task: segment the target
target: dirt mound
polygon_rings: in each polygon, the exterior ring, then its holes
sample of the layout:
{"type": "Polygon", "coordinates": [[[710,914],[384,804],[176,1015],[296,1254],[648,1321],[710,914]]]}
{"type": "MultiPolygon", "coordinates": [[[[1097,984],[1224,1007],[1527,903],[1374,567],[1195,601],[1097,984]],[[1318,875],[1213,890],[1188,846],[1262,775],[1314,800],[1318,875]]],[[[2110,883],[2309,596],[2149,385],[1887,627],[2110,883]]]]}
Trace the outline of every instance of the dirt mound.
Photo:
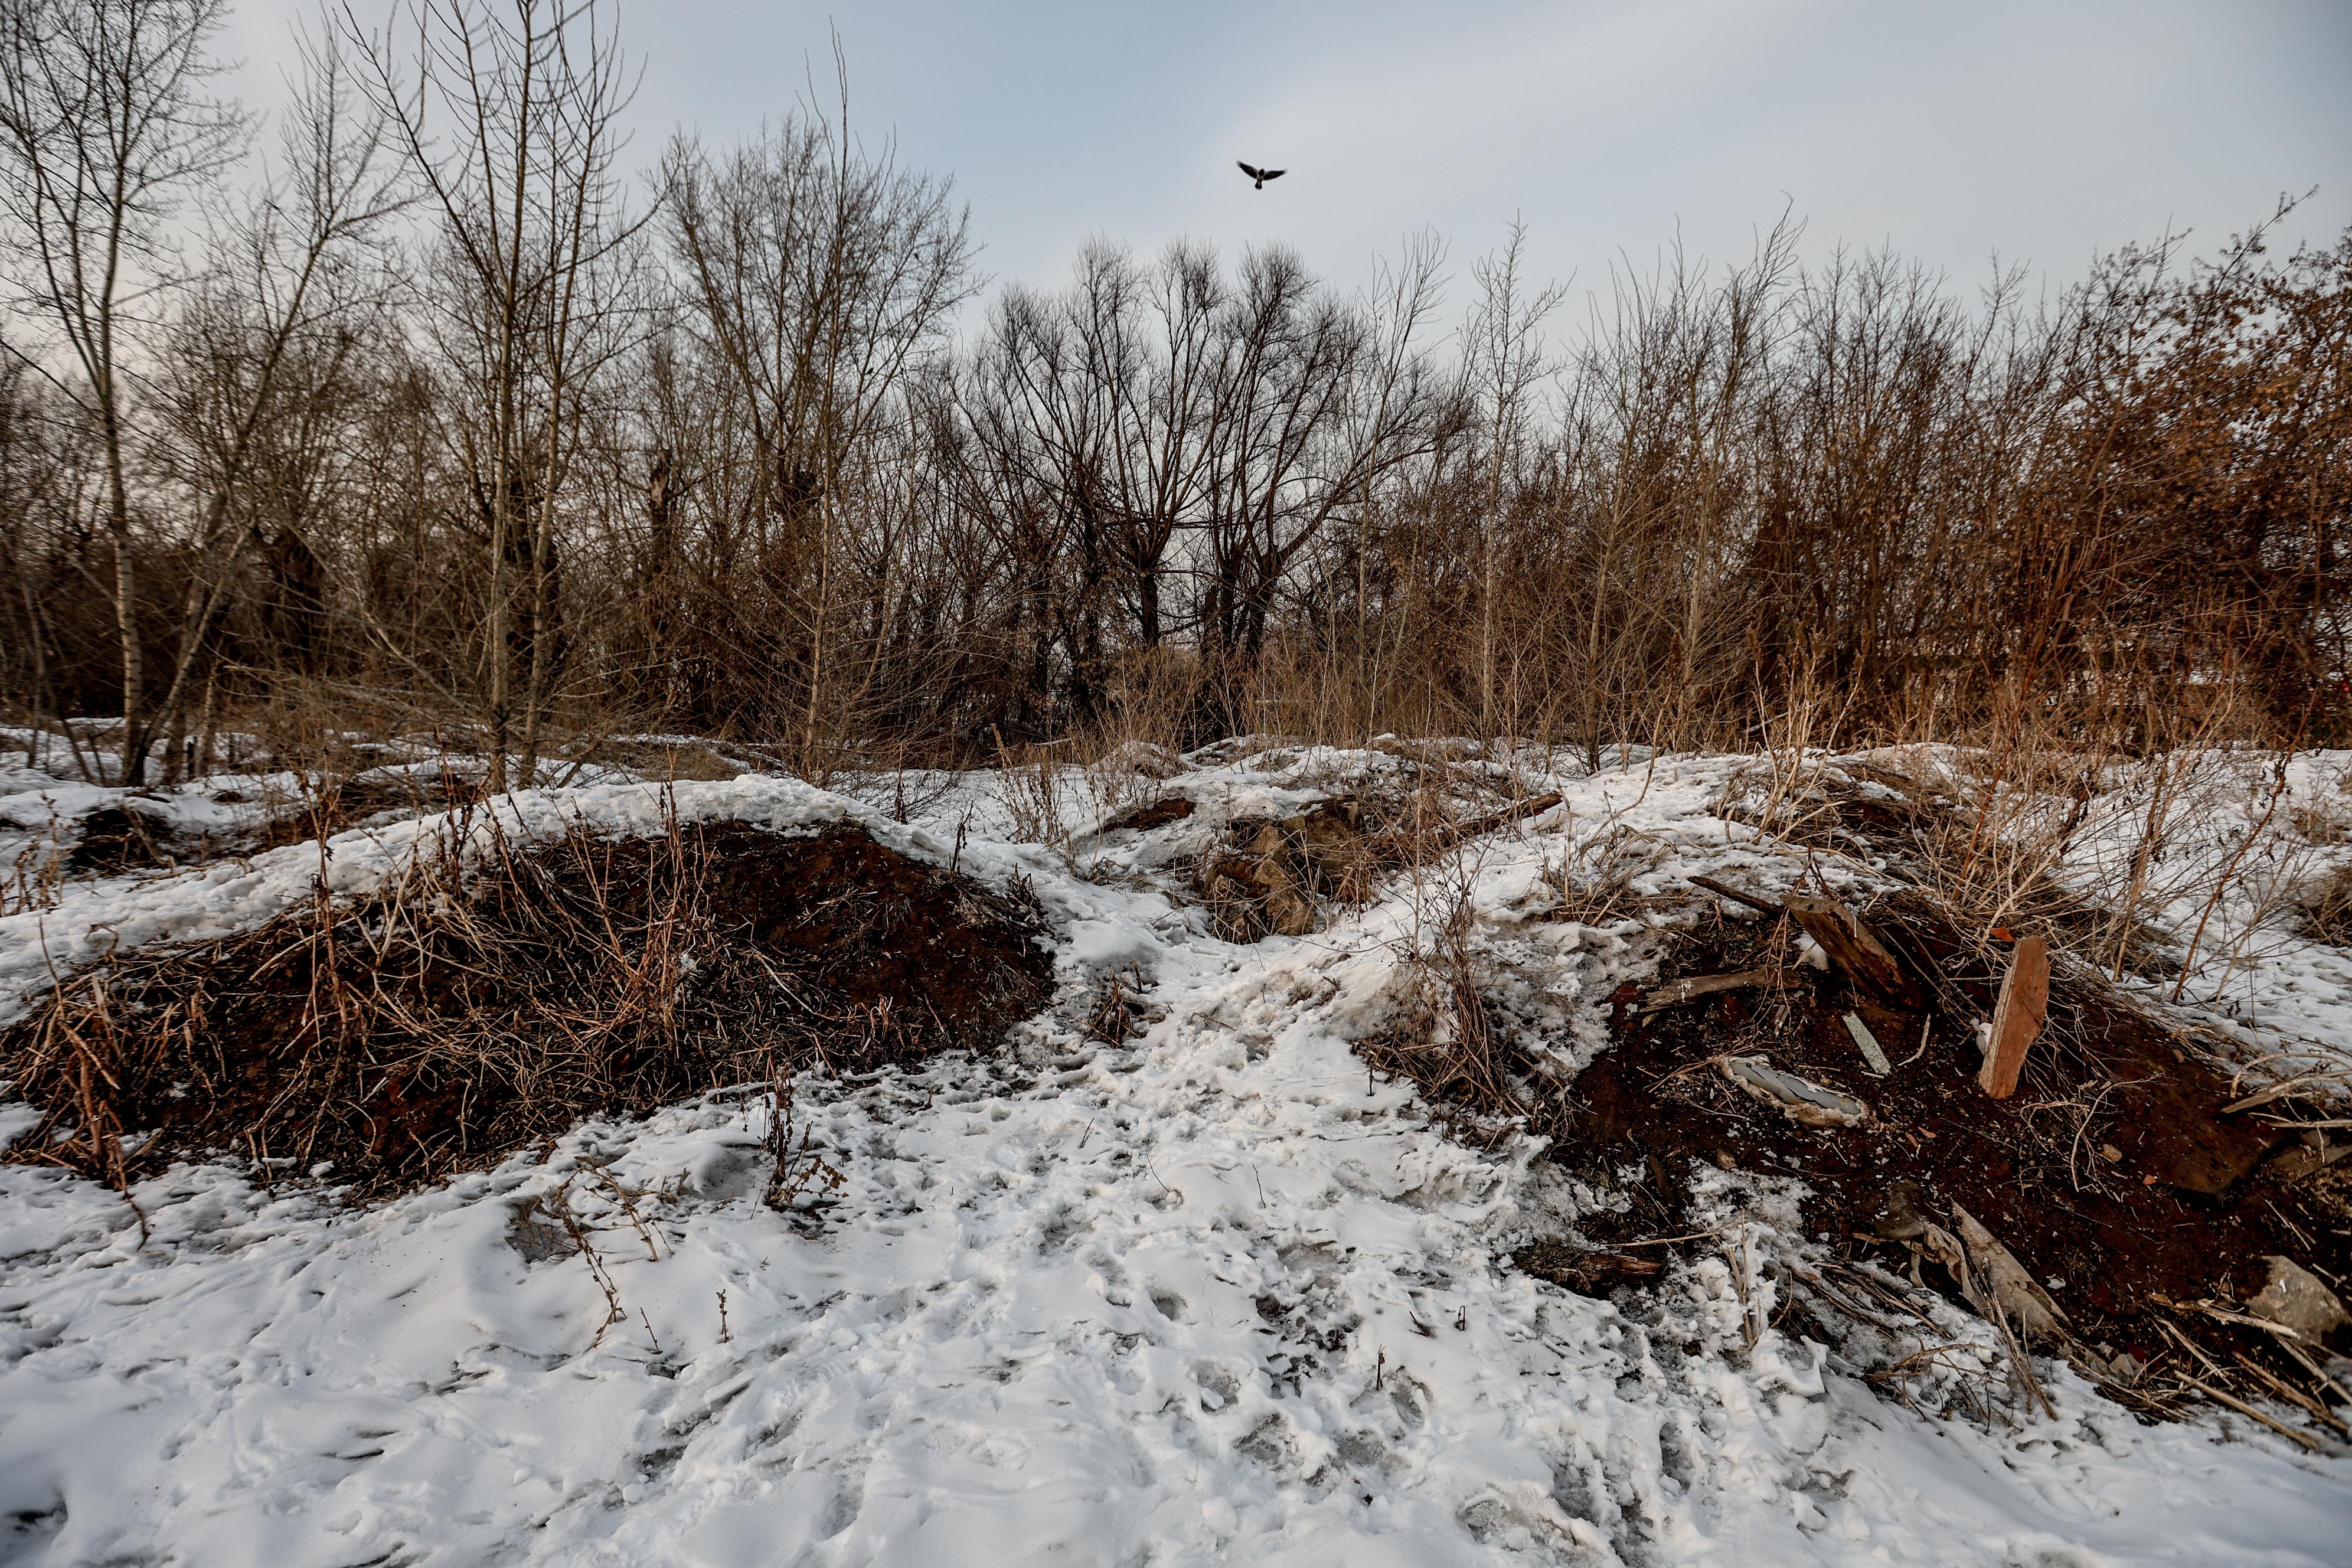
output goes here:
{"type": "Polygon", "coordinates": [[[68,876],[110,875],[167,865],[201,857],[208,847],[183,836],[164,810],[133,796],[97,809],[80,819],[79,837],[62,859],[61,869],[68,876]]]}
{"type": "MultiPolygon", "coordinates": [[[[2113,993],[2080,978],[2053,986],[2046,1026],[2013,1098],[1996,1100],[1980,1089],[1977,1019],[1993,1012],[2004,956],[1964,944],[1924,900],[1906,895],[1861,912],[1900,952],[1923,1000],[1906,1008],[1843,973],[1798,967],[1794,919],[1709,919],[1675,938],[1657,985],[1645,994],[1629,984],[1612,997],[1612,1046],[1576,1079],[1557,1156],[1595,1183],[1629,1192],[1631,1205],[1586,1226],[1595,1247],[1610,1250],[1695,1229],[1685,1183],[1691,1161],[1804,1180],[1807,1230],[1866,1260],[1959,1296],[1968,1281],[1937,1268],[1937,1241],[1978,1222],[2056,1302],[2084,1365],[2133,1404],[2158,1409],[2199,1382],[2273,1395],[2263,1376],[2314,1384],[2276,1331],[2243,1316],[2284,1256],[2342,1290],[2352,1266],[2352,1215],[2340,1183],[2265,1114],[2229,1113],[2230,1082],[2113,993]],[[1758,1089],[1793,1080],[1818,1100],[1782,1110],[1758,1089]],[[1867,1108],[1858,1125],[1818,1110],[1853,1100],[1867,1108]],[[1648,1176],[1627,1186],[1619,1173],[1631,1167],[1648,1176]],[[1874,1071],[1873,1046],[1890,1070],[1874,1071]]],[[[1591,1258],[1566,1271],[1535,1257],[1527,1265],[1581,1289],[1625,1275],[1591,1258]]]]}
{"type": "Polygon", "coordinates": [[[400,773],[387,772],[352,779],[329,780],[302,798],[272,797],[257,802],[236,791],[221,791],[212,797],[217,805],[257,807],[257,820],[238,828],[192,829],[158,802],[132,794],[85,815],[58,868],[67,877],[97,877],[201,863],[231,855],[247,855],[329,837],[354,826],[453,810],[480,802],[487,791],[480,779],[452,772],[400,773]]]}
{"type": "Polygon", "coordinates": [[[551,1136],[586,1114],[636,1113],[694,1093],[806,1068],[854,1072],[952,1047],[983,1047],[1049,999],[1052,965],[1035,908],[889,850],[854,826],[796,837],[721,824],[654,838],[605,840],[577,834],[546,845],[508,845],[484,863],[428,862],[358,904],[316,903],[228,942],[137,952],[78,973],[0,1037],[0,1075],[47,1115],[5,1157],[71,1166],[121,1184],[176,1156],[221,1151],[300,1172],[331,1162],[336,1178],[372,1193],[416,1184],[551,1136]]]}
{"type": "Polygon", "coordinates": [[[1198,889],[1220,934],[1234,942],[1257,942],[1270,935],[1301,936],[1319,929],[1325,905],[1360,905],[1369,901],[1380,877],[1409,864],[1426,863],[1455,846],[1557,806],[1561,796],[1548,793],[1470,819],[1428,809],[1430,803],[1351,795],[1325,800],[1286,817],[1236,817],[1228,826],[1224,844],[1199,867],[1198,889]]]}

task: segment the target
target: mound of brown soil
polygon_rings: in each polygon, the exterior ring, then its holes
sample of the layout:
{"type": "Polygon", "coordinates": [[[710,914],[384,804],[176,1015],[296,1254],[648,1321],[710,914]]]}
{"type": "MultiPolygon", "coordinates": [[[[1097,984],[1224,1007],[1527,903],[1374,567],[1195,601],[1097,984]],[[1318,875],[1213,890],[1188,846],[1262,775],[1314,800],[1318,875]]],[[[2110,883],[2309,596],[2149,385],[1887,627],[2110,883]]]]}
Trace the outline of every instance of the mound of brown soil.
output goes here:
{"type": "Polygon", "coordinates": [[[1036,909],[886,848],[854,826],[793,838],[724,824],[650,839],[603,840],[578,835],[469,865],[428,864],[356,905],[314,904],[226,942],[140,951],[79,973],[0,1036],[0,1076],[47,1115],[6,1157],[68,1165],[121,1184],[174,1156],[222,1152],[300,1171],[331,1162],[336,1178],[373,1193],[422,1182],[549,1137],[586,1114],[635,1113],[711,1089],[803,1068],[857,1071],[950,1047],[984,1047],[1049,998],[1052,968],[1036,909]]]}
{"type": "Polygon", "coordinates": [[[91,812],[81,819],[79,836],[63,859],[62,869],[69,876],[108,875],[167,865],[180,858],[194,858],[204,851],[201,844],[184,841],[164,812],[132,796],[91,812]]]}
{"type": "Polygon", "coordinates": [[[2185,1363],[2177,1335],[2186,1332],[2226,1367],[2242,1353],[2301,1379],[2272,1335],[2232,1325],[2206,1308],[2231,1311],[2263,1289],[2273,1255],[2295,1259],[2341,1289],[2352,1265],[2352,1217],[2336,1183],[2311,1180],[2280,1146],[2285,1135],[2256,1115],[2221,1113],[2231,1096],[2225,1078],[2179,1048],[2158,1025],[2094,984],[2055,986],[2047,1026],[2014,1098],[1994,1100],[1980,1089],[1973,1016],[1991,1012],[2000,955],[1970,952],[1922,905],[1897,903],[1869,912],[1938,1001],[1932,1011],[1898,1012],[1838,976],[1798,969],[1802,984],[1712,989],[1675,982],[1753,970],[1785,977],[1794,935],[1786,921],[1710,920],[1678,939],[1648,997],[1628,985],[1612,999],[1612,1046],[1576,1079],[1558,1157],[1612,1187],[1626,1167],[1646,1171],[1626,1212],[1595,1216],[1588,1232],[1604,1248],[1693,1230],[1685,1182],[1693,1161],[1803,1179],[1807,1228],[1854,1257],[1908,1272],[1924,1222],[1950,1228],[1963,1208],[2006,1245],[2067,1316],[2075,1338],[2107,1357],[2126,1351],[2146,1366],[2185,1363]],[[1771,1068],[1865,1102],[1869,1116],[1860,1126],[1807,1126],[1740,1091],[1716,1065],[1728,1056],[1765,1057],[1771,1068]],[[1846,1016],[1864,1022],[1894,1066],[1885,1076],[1871,1071],[1846,1016]]]}

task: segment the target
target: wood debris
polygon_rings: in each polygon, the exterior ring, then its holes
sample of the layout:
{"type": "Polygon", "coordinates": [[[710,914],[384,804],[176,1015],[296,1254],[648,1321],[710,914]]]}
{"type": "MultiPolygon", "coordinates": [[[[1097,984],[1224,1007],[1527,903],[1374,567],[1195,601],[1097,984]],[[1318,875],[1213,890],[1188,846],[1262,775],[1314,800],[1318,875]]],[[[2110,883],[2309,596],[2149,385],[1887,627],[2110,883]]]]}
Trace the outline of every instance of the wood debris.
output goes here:
{"type": "Polygon", "coordinates": [[[1670,982],[1650,994],[1640,1010],[1644,1016],[1709,995],[1746,989],[1792,989],[1803,982],[1796,971],[1780,968],[1758,968],[1733,973],[1688,977],[1670,982]]]}
{"type": "Polygon", "coordinates": [[[1899,960],[1870,929],[1839,900],[1823,895],[1791,894],[1785,901],[1784,909],[1814,941],[1837,967],[1865,990],[1902,1009],[1914,1010],[1924,1005],[1924,994],[1899,960]]]}
{"type": "Polygon", "coordinates": [[[1926,1229],[1922,1245],[1958,1279],[1962,1296],[1988,1321],[2013,1322],[2025,1340],[2068,1340],[2065,1313],[2030,1276],[2012,1254],[1962,1206],[1953,1205],[1956,1235],[1930,1224],[1926,1229]]]}
{"type": "Polygon", "coordinates": [[[1892,1065],[1874,1034],[1856,1014],[1849,1012],[1843,1015],[1843,1025],[1862,1053],[1870,1070],[1877,1076],[1888,1076],[1893,1070],[1892,1065]]]}
{"type": "Polygon", "coordinates": [[[2014,1093],[2028,1051],[2042,1032],[2048,1008],[2050,969],[2046,944],[2039,936],[2026,936],[2017,942],[1999,994],[1991,1027],[1991,1037],[1979,1078],[1979,1086],[1993,1099],[2006,1099],[2014,1093]]]}

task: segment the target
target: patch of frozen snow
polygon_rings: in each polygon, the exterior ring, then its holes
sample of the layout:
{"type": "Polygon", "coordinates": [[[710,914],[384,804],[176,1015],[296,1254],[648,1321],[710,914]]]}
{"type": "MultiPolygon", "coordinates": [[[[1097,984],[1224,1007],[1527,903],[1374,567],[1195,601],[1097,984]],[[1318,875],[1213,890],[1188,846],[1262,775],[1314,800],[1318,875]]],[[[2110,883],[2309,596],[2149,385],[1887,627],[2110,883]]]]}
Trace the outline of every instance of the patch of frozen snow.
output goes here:
{"type": "MultiPolygon", "coordinates": [[[[0,1557],[37,1563],[2338,1563],[2352,1535],[2352,1463],[2307,1456],[2229,1416],[2148,1428],[2053,1368],[2058,1417],[1991,1431],[1892,1405],[1768,1321],[1772,1283],[1732,1270],[1797,1218],[1786,1188],[1726,1173],[1705,1177],[1727,1239],[1640,1314],[1539,1283],[1500,1261],[1513,1240],[1557,1227],[1584,1202],[1523,1138],[1483,1153],[1443,1135],[1406,1085],[1370,1083],[1346,1040],[1380,1015],[1419,912],[1408,887],[1311,936],[1235,948],[1209,937],[1118,848],[1086,868],[974,832],[987,786],[940,797],[916,826],[802,784],[751,776],[718,784],[529,793],[497,803],[500,832],[660,832],[667,820],[745,819],[784,830],[855,819],[904,851],[1031,881],[1055,921],[1065,998],[1002,1056],[804,1091],[800,1112],[846,1184],[819,1209],[785,1216],[761,1204],[760,1100],[719,1094],[632,1124],[583,1124],[554,1150],[363,1211],[317,1190],[264,1190],[228,1167],[175,1168],[137,1188],[150,1243],[119,1195],[58,1172],[0,1166],[0,1557]],[[1073,1025],[1086,986],[1111,969],[1139,976],[1159,1021],[1123,1046],[1087,1042],[1073,1025]],[[583,1220],[625,1315],[614,1321],[587,1260],[535,1216],[558,1202],[583,1220]]],[[[1566,810],[1475,849],[1479,936],[1527,979],[1515,1001],[1596,1048],[1595,1008],[1647,962],[1634,935],[1528,921],[1544,864],[1602,821],[1637,827],[1666,846],[1653,888],[1700,868],[1760,883],[1769,859],[1710,814],[1729,763],[1642,759],[1635,769],[1560,780],[1566,810]]],[[[79,889],[40,921],[0,921],[0,981],[15,994],[110,944],[232,931],[310,897],[310,878],[360,893],[436,833],[489,831],[481,812],[398,826],[163,881],[79,889]]],[[[1242,761],[1193,758],[1182,787],[1216,821],[1288,798],[1242,761]]]]}

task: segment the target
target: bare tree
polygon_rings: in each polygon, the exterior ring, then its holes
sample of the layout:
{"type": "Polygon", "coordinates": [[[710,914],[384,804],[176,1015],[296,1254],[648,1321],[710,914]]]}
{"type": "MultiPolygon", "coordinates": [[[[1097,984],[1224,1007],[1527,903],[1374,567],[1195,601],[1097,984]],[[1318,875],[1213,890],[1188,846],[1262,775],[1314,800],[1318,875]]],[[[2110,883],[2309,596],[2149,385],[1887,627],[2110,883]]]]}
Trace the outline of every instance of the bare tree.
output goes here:
{"type": "Polygon", "coordinates": [[[114,607],[121,645],[125,781],[144,779],[149,714],[128,458],[134,412],[131,380],[139,312],[133,307],[173,281],[166,224],[194,183],[228,164],[242,148],[247,123],[239,111],[207,90],[217,68],[205,52],[223,15],[224,0],[16,0],[0,12],[0,186],[18,310],[55,334],[57,353],[31,353],[26,360],[82,410],[99,431],[105,470],[105,522],[112,545],[114,607]]]}
{"type": "Polygon", "coordinates": [[[950,329],[978,284],[969,224],[950,186],[852,134],[839,49],[824,100],[737,147],[673,139],[639,199],[620,129],[631,83],[608,0],[403,0],[375,35],[341,10],[335,47],[308,49],[279,153],[243,165],[244,120],[209,91],[217,0],[0,0],[0,212],[10,295],[0,408],[0,701],[40,725],[120,711],[123,778],[143,781],[228,705],[239,728],[471,727],[498,786],[535,781],[542,754],[622,724],[719,733],[815,775],[857,748],[973,750],[1136,726],[1162,742],[1270,726],[1361,743],[1383,729],[1577,739],[1596,766],[1608,742],[1737,745],[1827,703],[1860,731],[2173,744],[2189,710],[2315,740],[2351,733],[2344,521],[2352,488],[2352,242],[2270,260],[2261,226],[2200,265],[2176,236],[2111,258],[2078,289],[2033,306],[2002,276],[1979,300],[1887,254],[1799,266],[1786,222],[1728,269],[1665,252],[1656,271],[1621,279],[1579,335],[1552,336],[1559,292],[1527,279],[1521,233],[1476,268],[1462,332],[1433,342],[1444,251],[1426,237],[1360,298],[1339,294],[1280,249],[1234,258],[1189,241],[1148,259],[1096,241],[1062,289],[1007,289],[961,346],[950,329]]]}
{"type": "Polygon", "coordinates": [[[365,34],[347,7],[343,26],[362,51],[372,90],[438,217],[436,321],[445,351],[467,385],[473,407],[462,431],[486,528],[489,586],[483,650],[491,784],[505,787],[520,706],[526,778],[533,771],[556,635],[554,531],[579,403],[588,380],[613,357],[611,344],[597,342],[618,303],[597,269],[620,253],[644,219],[628,217],[616,161],[625,142],[619,123],[634,88],[608,7],[594,0],[515,0],[501,9],[480,0],[417,0],[380,34],[365,34]]]}
{"type": "Polygon", "coordinates": [[[1568,285],[1557,282],[1532,289],[1524,276],[1526,226],[1516,219],[1501,253],[1477,261],[1473,273],[1480,293],[1463,331],[1463,375],[1470,392],[1482,406],[1487,481],[1480,514],[1479,665],[1480,730],[1487,737],[1498,733],[1495,701],[1498,688],[1496,666],[1497,611],[1503,595],[1499,574],[1506,500],[1523,476],[1532,400],[1538,386],[1559,368],[1544,341],[1545,323],[1565,297],[1568,285]]]}
{"type": "MultiPolygon", "coordinates": [[[[162,345],[170,430],[195,516],[184,545],[194,560],[177,625],[177,647],[168,682],[152,711],[129,727],[126,755],[143,755],[152,735],[176,736],[195,673],[262,520],[261,508],[237,502],[258,452],[273,442],[268,426],[299,421],[299,401],[336,377],[362,338],[361,318],[381,310],[383,276],[355,246],[397,207],[382,119],[356,111],[336,41],[299,40],[291,100],[280,121],[280,161],[266,181],[222,208],[209,238],[206,267],[162,345]]],[[[173,746],[168,765],[175,775],[180,758],[173,746]]]]}
{"type": "Polygon", "coordinates": [[[809,571],[802,602],[805,692],[796,744],[807,764],[817,756],[836,593],[835,567],[849,474],[902,409],[898,393],[921,356],[940,344],[952,313],[976,286],[967,218],[946,182],[899,167],[892,142],[868,153],[850,132],[845,67],[836,43],[837,115],[810,110],[723,155],[683,136],[668,149],[662,177],[668,240],[694,331],[729,374],[748,415],[757,468],[751,501],[763,521],[804,544],[809,571]]]}

